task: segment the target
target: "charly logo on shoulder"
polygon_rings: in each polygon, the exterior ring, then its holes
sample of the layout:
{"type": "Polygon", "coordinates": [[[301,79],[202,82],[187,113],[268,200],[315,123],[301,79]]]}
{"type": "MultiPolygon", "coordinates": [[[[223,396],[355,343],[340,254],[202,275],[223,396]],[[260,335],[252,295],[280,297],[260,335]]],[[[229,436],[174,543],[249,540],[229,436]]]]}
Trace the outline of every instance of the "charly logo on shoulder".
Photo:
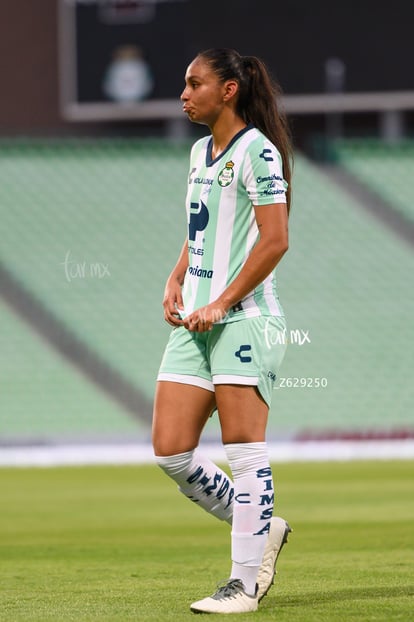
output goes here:
{"type": "Polygon", "coordinates": [[[225,166],[220,172],[218,176],[218,182],[221,187],[225,187],[229,186],[232,182],[234,178],[234,162],[230,160],[230,161],[226,162],[225,166]]]}

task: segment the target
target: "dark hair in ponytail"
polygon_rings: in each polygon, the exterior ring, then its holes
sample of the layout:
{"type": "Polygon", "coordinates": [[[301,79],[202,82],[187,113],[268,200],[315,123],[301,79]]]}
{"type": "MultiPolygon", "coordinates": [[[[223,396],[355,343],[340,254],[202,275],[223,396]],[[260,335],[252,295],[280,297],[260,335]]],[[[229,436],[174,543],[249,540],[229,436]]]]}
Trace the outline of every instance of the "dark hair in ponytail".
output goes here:
{"type": "Polygon", "coordinates": [[[213,48],[199,53],[197,57],[205,60],[216,74],[221,82],[229,80],[236,80],[239,85],[239,93],[236,110],[239,116],[247,123],[251,123],[265,135],[277,148],[282,158],[284,177],[289,184],[287,192],[287,207],[289,212],[291,201],[291,182],[293,155],[288,125],[285,113],[279,110],[278,101],[281,94],[280,86],[271,78],[265,64],[258,58],[254,56],[242,56],[235,50],[228,48],[213,48]]]}

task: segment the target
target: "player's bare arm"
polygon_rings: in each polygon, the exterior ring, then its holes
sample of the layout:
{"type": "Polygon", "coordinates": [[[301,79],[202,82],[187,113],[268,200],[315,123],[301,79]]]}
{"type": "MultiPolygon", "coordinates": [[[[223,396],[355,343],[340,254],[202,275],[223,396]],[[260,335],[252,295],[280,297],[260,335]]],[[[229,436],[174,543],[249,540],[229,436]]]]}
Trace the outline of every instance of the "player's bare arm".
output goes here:
{"type": "Polygon", "coordinates": [[[179,326],[183,324],[178,311],[183,310],[184,306],[182,296],[182,287],[188,266],[188,241],[186,237],[177,262],[175,266],[167,280],[164,292],[163,303],[165,320],[172,326],[179,326]]]}

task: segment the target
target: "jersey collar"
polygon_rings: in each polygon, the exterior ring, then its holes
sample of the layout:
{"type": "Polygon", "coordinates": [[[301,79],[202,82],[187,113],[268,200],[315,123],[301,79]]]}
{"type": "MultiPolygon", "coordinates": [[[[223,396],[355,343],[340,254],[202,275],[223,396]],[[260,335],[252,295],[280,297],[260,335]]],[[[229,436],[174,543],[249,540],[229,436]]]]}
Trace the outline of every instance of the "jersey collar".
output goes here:
{"type": "Polygon", "coordinates": [[[239,131],[232,139],[223,151],[213,160],[212,155],[213,139],[214,138],[210,137],[207,147],[206,156],[206,166],[209,167],[213,165],[221,159],[228,151],[241,136],[254,127],[253,123],[249,123],[246,127],[239,131]]]}

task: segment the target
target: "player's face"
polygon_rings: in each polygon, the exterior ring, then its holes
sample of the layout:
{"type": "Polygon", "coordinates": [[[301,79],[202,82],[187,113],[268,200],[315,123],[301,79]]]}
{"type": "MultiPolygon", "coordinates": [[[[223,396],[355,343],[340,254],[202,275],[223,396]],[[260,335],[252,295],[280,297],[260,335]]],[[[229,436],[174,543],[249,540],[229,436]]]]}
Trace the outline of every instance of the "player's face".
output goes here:
{"type": "Polygon", "coordinates": [[[211,69],[208,64],[201,59],[195,59],[188,67],[185,77],[185,81],[186,85],[181,95],[181,99],[183,102],[183,109],[191,121],[212,126],[220,115],[224,105],[223,96],[225,92],[225,86],[218,79],[216,75],[211,69]]]}

